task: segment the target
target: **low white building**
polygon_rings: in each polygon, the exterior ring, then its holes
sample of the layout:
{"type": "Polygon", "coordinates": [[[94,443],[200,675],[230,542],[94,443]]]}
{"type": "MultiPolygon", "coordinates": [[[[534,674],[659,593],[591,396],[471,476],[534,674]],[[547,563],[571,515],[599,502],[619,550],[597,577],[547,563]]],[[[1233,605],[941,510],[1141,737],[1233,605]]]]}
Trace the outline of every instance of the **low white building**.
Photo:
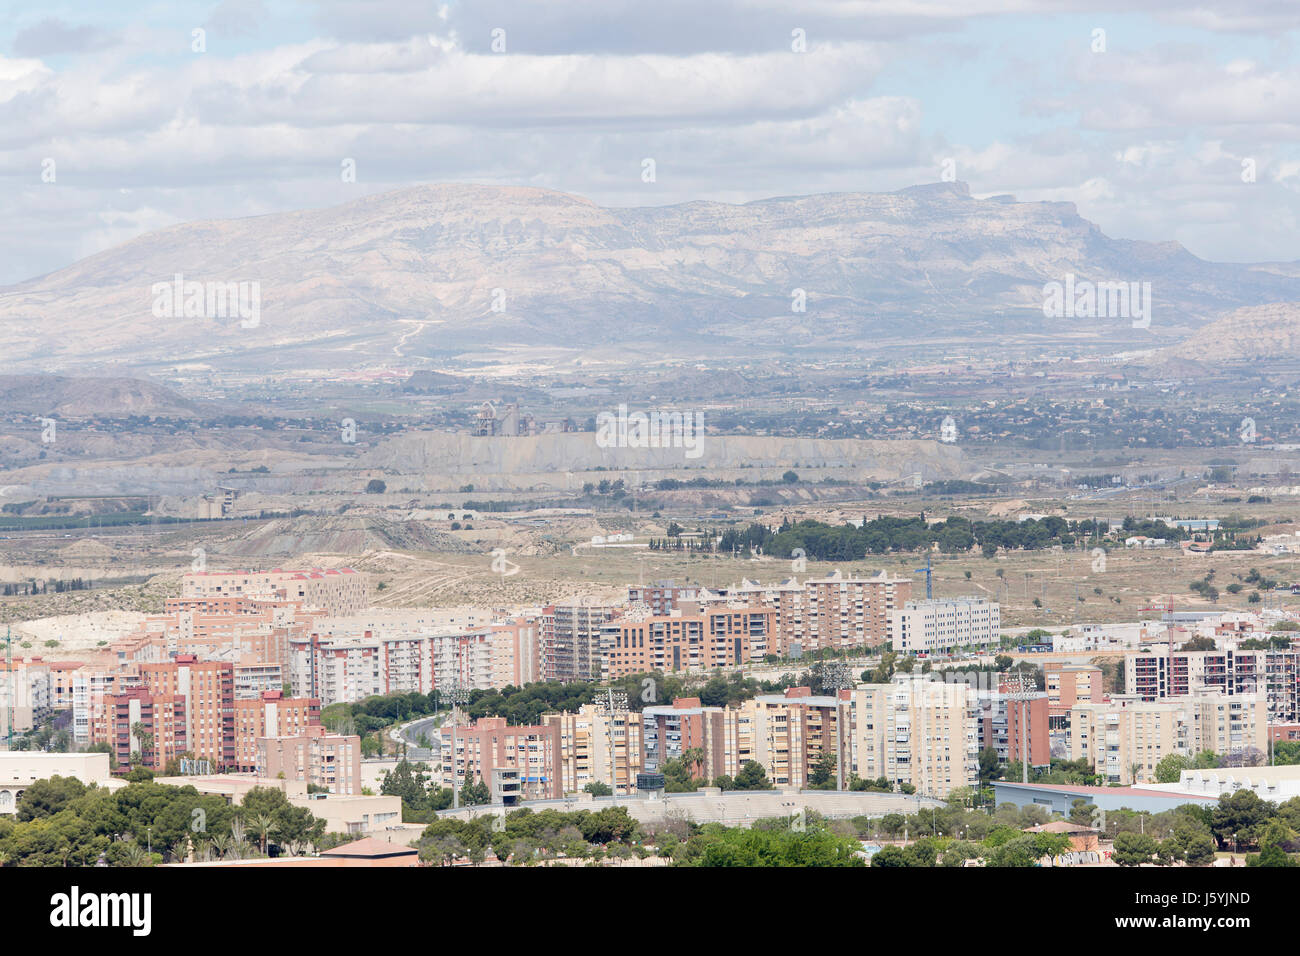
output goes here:
{"type": "Polygon", "coordinates": [[[23,751],[2,751],[0,755],[0,815],[12,815],[16,813],[18,802],[24,791],[33,783],[56,776],[76,778],[88,786],[92,784],[114,790],[124,786],[126,782],[110,776],[110,756],[106,753],[50,753],[23,751]]]}

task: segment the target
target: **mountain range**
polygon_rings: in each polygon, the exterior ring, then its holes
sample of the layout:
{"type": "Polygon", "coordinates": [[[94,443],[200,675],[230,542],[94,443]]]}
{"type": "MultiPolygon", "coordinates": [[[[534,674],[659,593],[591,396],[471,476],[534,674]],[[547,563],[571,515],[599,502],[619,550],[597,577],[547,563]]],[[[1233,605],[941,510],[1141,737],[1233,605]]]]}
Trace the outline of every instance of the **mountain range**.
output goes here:
{"type": "MultiPolygon", "coordinates": [[[[1008,196],[978,199],[960,182],[924,185],[884,194],[848,193],[775,198],[736,205],[714,202],[608,209],[578,196],[534,188],[469,185],[418,186],[362,198],[336,207],[177,225],[135,239],[50,274],[0,289],[0,338],[9,371],[83,371],[109,363],[141,372],[192,365],[270,374],[283,369],[352,369],[381,366],[436,369],[465,359],[505,362],[598,354],[608,360],[758,358],[793,354],[853,357],[891,346],[1004,348],[1055,344],[1114,350],[1174,346],[1233,311],[1300,300],[1300,266],[1293,263],[1231,264],[1202,261],[1177,243],[1112,239],[1064,202],[1018,202],[1008,196]],[[1151,325],[1138,329],[1126,318],[1044,317],[1044,284],[1071,277],[1093,282],[1151,283],[1151,325]],[[256,317],[233,307],[239,294],[256,298],[256,317]]],[[[1266,312],[1294,322],[1294,309],[1266,312]]]]}

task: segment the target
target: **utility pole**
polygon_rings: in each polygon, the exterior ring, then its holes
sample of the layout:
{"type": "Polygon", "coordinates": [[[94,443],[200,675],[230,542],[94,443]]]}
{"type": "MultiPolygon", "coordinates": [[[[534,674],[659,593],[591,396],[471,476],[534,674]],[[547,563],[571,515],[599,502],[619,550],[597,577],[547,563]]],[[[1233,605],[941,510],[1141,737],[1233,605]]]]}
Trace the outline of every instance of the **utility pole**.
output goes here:
{"type": "Polygon", "coordinates": [[[11,628],[7,626],[6,631],[6,662],[8,693],[6,705],[7,730],[6,737],[6,750],[12,750],[13,730],[13,712],[15,704],[15,693],[14,674],[12,660],[12,643],[11,628]]]}
{"type": "MultiPolygon", "coordinates": [[[[617,702],[618,709],[625,715],[624,737],[626,741],[627,730],[626,723],[628,710],[626,690],[617,690],[611,686],[607,688],[607,712],[606,716],[608,728],[609,748],[610,782],[613,802],[617,803],[618,789],[615,740],[614,741],[614,717],[617,702]]],[[[630,786],[630,766],[627,767],[630,786]]]]}

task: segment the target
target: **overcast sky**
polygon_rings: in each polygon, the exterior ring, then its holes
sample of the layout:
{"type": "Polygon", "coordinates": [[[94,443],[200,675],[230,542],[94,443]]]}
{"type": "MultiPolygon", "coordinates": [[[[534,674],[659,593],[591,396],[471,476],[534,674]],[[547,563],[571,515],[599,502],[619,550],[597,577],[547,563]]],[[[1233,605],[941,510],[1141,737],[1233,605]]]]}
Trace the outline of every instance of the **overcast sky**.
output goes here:
{"type": "Polygon", "coordinates": [[[395,0],[254,0],[81,3],[0,1],[0,284],[41,275],[142,233],[177,222],[327,205],[409,184],[448,181],[535,185],[569,191],[608,205],[656,205],[700,199],[731,201],[828,191],[885,191],[942,179],[946,162],[976,195],[1012,193],[1022,200],[1069,200],[1113,237],[1178,241],[1205,259],[1300,260],[1300,3],[1295,0],[1123,0],[813,0],[476,0],[443,5],[395,0]],[[343,182],[343,160],[355,161],[356,182],[343,182]],[[655,160],[655,182],[642,181],[646,158],[655,160]]]}

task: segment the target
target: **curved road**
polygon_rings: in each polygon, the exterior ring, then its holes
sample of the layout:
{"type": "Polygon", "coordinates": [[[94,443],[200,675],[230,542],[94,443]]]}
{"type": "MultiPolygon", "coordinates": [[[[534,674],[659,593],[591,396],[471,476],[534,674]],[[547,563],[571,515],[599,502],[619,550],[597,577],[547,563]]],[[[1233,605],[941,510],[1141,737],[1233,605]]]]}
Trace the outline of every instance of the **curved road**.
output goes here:
{"type": "Polygon", "coordinates": [[[421,718],[390,730],[390,740],[407,745],[407,758],[413,762],[431,762],[436,759],[440,746],[440,740],[437,729],[447,717],[448,713],[444,712],[431,717],[421,718]],[[428,748],[421,746],[419,739],[422,734],[427,735],[432,746],[428,748]]]}

